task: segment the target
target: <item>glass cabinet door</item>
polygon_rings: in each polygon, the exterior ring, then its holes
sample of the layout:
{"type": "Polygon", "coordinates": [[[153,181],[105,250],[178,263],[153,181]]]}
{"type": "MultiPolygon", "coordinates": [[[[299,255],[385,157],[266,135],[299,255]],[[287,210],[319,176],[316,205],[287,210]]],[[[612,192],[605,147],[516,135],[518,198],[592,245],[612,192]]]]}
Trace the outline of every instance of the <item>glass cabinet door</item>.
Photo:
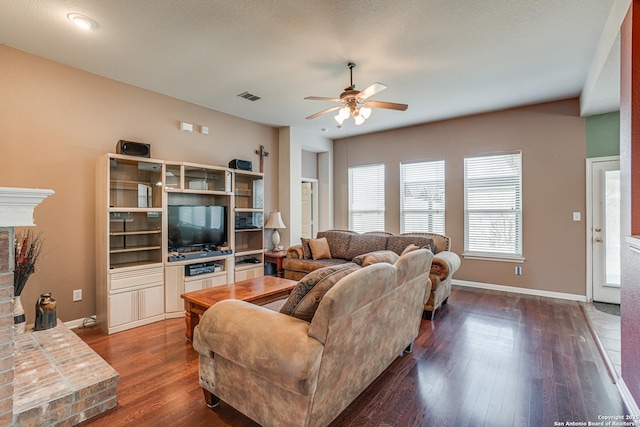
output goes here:
{"type": "Polygon", "coordinates": [[[110,161],[110,200],[109,205],[113,208],[162,208],[162,164],[149,162],[112,158],[110,161]]]}
{"type": "Polygon", "coordinates": [[[211,169],[201,167],[184,165],[184,184],[186,189],[193,190],[231,192],[231,171],[211,169]]]}
{"type": "Polygon", "coordinates": [[[181,165],[166,164],[165,169],[166,170],[165,175],[165,188],[172,189],[176,190],[181,188],[181,165]]]}
{"type": "Polygon", "coordinates": [[[243,209],[262,209],[264,206],[264,181],[262,176],[245,175],[236,173],[235,194],[235,202],[236,208],[243,209]]]}

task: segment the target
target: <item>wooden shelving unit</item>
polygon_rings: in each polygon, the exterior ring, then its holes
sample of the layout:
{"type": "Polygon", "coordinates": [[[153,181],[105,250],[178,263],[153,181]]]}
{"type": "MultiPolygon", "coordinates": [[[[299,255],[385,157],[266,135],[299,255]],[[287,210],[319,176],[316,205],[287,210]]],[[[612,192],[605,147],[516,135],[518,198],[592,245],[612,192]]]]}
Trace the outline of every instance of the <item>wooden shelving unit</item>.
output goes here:
{"type": "MultiPolygon", "coordinates": [[[[96,174],[96,244],[97,318],[99,326],[109,334],[171,317],[184,316],[184,304],[180,294],[261,276],[264,272],[264,174],[193,163],[164,161],[116,154],[106,154],[99,159],[96,174]],[[199,210],[203,207],[225,207],[226,240],[221,246],[230,249],[231,253],[220,255],[206,254],[182,259],[172,250],[170,213],[192,206],[199,210]],[[199,263],[214,264],[215,271],[193,272],[199,263]]],[[[184,243],[184,234],[177,232],[178,240],[184,243]]]]}
{"type": "Polygon", "coordinates": [[[264,173],[234,170],[234,214],[235,282],[262,276],[264,275],[264,173]]]}
{"type": "MultiPolygon", "coordinates": [[[[227,210],[227,231],[229,240],[227,244],[231,248],[233,231],[232,222],[233,171],[229,168],[185,162],[169,162],[165,162],[165,176],[166,208],[179,205],[210,206],[224,206],[227,210]]],[[[183,293],[218,286],[233,282],[234,278],[233,263],[233,254],[221,256],[211,256],[206,258],[174,261],[169,261],[169,256],[165,257],[165,281],[166,313],[167,317],[184,317],[184,301],[179,297],[183,293]],[[190,265],[204,263],[214,262],[221,266],[221,270],[216,272],[191,276],[187,274],[186,267],[190,265]]]]}
{"type": "Polygon", "coordinates": [[[164,285],[162,264],[164,239],[162,186],[164,171],[164,161],[113,154],[109,154],[99,158],[96,179],[96,213],[97,221],[96,244],[97,264],[96,271],[97,293],[97,320],[100,327],[108,334],[164,319],[164,285]]]}

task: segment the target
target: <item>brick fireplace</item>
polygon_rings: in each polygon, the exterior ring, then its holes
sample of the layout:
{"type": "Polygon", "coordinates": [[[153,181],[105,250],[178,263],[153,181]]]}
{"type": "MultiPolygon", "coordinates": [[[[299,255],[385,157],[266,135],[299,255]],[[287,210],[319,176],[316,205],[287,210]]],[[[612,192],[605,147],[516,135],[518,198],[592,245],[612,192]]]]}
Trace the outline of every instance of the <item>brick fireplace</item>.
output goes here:
{"type": "Polygon", "coordinates": [[[14,389],[13,385],[15,357],[13,322],[13,280],[14,226],[34,226],[33,213],[35,208],[47,197],[55,193],[51,190],[8,188],[0,188],[0,426],[7,426],[14,425],[13,401],[14,389]]]}
{"type": "Polygon", "coordinates": [[[0,426],[8,426],[13,424],[13,397],[14,355],[13,344],[14,339],[13,330],[13,227],[1,227],[0,232],[0,426]]]}
{"type": "Polygon", "coordinates": [[[54,426],[71,426],[117,406],[116,392],[119,376],[117,372],[60,321],[56,327],[46,330],[15,335],[13,327],[13,296],[14,226],[33,226],[33,214],[35,207],[54,192],[50,190],[8,188],[0,187],[0,427],[31,425],[54,426]]]}

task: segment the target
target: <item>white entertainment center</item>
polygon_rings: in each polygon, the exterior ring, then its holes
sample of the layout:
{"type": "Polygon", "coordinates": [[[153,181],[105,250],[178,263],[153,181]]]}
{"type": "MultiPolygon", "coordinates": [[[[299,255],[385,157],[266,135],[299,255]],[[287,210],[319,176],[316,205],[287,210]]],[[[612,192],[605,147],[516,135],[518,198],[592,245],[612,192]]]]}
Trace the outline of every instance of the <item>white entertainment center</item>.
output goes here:
{"type": "Polygon", "coordinates": [[[99,159],[96,171],[96,289],[97,322],[104,331],[109,334],[165,319],[184,316],[184,303],[180,297],[182,293],[218,286],[264,275],[264,174],[224,167],[161,160],[109,153],[99,159]]]}

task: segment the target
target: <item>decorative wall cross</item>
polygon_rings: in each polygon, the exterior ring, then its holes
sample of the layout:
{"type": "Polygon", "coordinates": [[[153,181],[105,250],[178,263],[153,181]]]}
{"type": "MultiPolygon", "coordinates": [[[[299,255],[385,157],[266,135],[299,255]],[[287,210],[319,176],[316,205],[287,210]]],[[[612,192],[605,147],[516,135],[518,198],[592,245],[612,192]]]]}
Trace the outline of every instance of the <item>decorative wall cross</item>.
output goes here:
{"type": "Polygon", "coordinates": [[[269,156],[269,153],[265,151],[264,146],[260,144],[259,150],[255,150],[255,153],[260,156],[260,172],[263,173],[264,171],[264,158],[269,156]]]}

